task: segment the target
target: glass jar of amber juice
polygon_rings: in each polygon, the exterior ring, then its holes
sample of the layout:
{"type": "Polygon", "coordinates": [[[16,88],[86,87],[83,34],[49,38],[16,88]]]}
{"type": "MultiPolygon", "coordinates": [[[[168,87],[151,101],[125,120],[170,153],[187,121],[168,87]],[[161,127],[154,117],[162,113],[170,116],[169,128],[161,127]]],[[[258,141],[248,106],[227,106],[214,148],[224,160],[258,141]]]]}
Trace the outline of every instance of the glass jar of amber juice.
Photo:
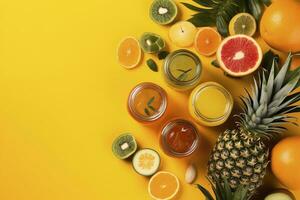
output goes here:
{"type": "Polygon", "coordinates": [[[182,49],[174,52],[168,55],[164,62],[163,71],[164,78],[167,83],[173,88],[177,90],[187,90],[191,89],[197,85],[199,84],[202,68],[201,62],[197,55],[196,56],[193,52],[186,50],[182,49]]]}
{"type": "Polygon", "coordinates": [[[189,111],[193,118],[198,122],[203,125],[208,126],[217,126],[223,124],[227,120],[230,115],[232,111],[233,105],[233,99],[230,93],[221,85],[217,83],[213,82],[207,82],[200,85],[194,89],[190,96],[189,103],[189,111]]]}
{"type": "Polygon", "coordinates": [[[165,90],[159,86],[153,83],[147,82],[139,84],[130,92],[128,99],[128,103],[127,104],[128,110],[132,117],[138,121],[143,122],[150,122],[155,121],[161,118],[165,112],[167,107],[167,96],[165,90]]]}
{"type": "Polygon", "coordinates": [[[199,140],[198,132],[195,126],[190,122],[186,120],[181,119],[177,119],[167,123],[163,128],[161,132],[160,139],[160,143],[161,147],[165,153],[171,156],[178,157],[185,157],[190,155],[196,150],[198,146],[199,140]]]}

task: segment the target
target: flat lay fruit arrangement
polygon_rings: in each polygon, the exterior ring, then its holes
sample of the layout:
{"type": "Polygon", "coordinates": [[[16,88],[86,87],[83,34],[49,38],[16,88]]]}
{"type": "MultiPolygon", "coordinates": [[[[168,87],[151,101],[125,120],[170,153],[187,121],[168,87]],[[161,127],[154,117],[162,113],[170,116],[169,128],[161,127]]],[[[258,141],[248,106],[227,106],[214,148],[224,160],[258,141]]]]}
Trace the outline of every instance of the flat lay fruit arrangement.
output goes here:
{"type": "Polygon", "coordinates": [[[148,9],[149,20],[161,27],[161,32],[167,32],[168,38],[161,37],[162,33],[146,30],[137,38],[126,34],[117,47],[117,59],[120,65],[126,69],[129,77],[134,68],[145,66],[154,73],[159,73],[171,90],[187,95],[186,105],[190,118],[186,119],[177,112],[177,118],[168,118],[167,110],[174,99],[170,98],[166,89],[156,83],[140,81],[128,94],[127,103],[128,117],[132,117],[142,126],[160,126],[158,143],[163,153],[175,159],[193,157],[194,163],[190,163],[185,172],[185,180],[161,165],[163,159],[156,149],[152,147],[139,146],[139,142],[134,138],[134,130],[130,133],[123,133],[112,142],[112,151],[116,158],[129,161],[138,176],[144,176],[149,179],[147,191],[152,199],[161,200],[180,199],[181,183],[185,182],[199,192],[199,198],[210,200],[246,200],[250,199],[281,200],[295,200],[294,191],[300,190],[300,136],[289,136],[287,125],[299,126],[294,114],[300,112],[300,38],[300,0],[188,0],[181,2],[170,0],[154,0],[148,9]],[[209,127],[219,132],[214,146],[210,148],[210,153],[206,168],[206,174],[198,174],[197,154],[201,146],[201,127],[209,127]],[[205,68],[217,67],[220,76],[225,76],[229,79],[238,80],[251,77],[252,83],[243,85],[245,91],[239,95],[239,100],[216,77],[208,82],[203,80],[205,68]],[[281,184],[281,188],[275,188],[267,194],[262,194],[260,188],[266,185],[265,179],[267,174],[272,174],[273,178],[281,184]],[[179,6],[194,13],[189,18],[181,19],[179,6]],[[195,182],[198,176],[206,177],[212,188],[203,187],[203,184],[195,182]],[[203,59],[210,59],[211,65],[204,64],[203,59]],[[171,51],[169,45],[174,45],[177,49],[171,51]],[[262,48],[261,42],[265,43],[268,48],[262,48]],[[145,55],[151,55],[151,58],[144,59],[145,55]],[[233,126],[229,126],[227,122],[232,122],[233,126]]]}

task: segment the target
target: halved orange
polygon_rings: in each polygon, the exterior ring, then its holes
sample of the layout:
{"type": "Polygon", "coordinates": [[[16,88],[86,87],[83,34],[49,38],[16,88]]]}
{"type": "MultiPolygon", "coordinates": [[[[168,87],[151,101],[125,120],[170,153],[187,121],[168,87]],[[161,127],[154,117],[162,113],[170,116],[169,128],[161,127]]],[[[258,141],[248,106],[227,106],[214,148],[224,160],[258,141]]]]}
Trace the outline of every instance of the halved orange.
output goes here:
{"type": "Polygon", "coordinates": [[[138,40],[133,37],[125,37],[120,43],[118,47],[117,54],[118,62],[124,67],[128,69],[131,69],[139,65],[140,61],[141,61],[142,53],[138,40]]]}
{"type": "Polygon", "coordinates": [[[179,186],[180,187],[178,178],[173,174],[169,172],[165,171],[161,171],[152,176],[152,177],[149,182],[148,187],[148,191],[151,197],[156,200],[169,200],[174,198],[177,194],[179,190],[179,186]]]}
{"type": "Polygon", "coordinates": [[[195,48],[200,55],[209,56],[213,55],[217,50],[222,40],[222,38],[220,34],[213,28],[209,27],[204,27],[199,29],[196,35],[194,44],[195,48]]]}

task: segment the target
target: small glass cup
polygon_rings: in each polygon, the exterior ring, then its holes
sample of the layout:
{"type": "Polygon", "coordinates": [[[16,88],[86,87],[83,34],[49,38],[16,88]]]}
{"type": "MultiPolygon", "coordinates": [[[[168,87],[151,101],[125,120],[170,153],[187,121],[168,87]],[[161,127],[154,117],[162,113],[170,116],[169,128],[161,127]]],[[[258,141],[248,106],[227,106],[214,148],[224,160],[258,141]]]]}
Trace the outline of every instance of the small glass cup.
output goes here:
{"type": "Polygon", "coordinates": [[[181,157],[186,157],[192,154],[198,147],[199,141],[199,137],[198,132],[195,126],[190,122],[186,120],[180,119],[176,119],[167,123],[163,128],[161,132],[160,139],[160,145],[163,150],[167,155],[180,158],[181,157]]]}
{"type": "Polygon", "coordinates": [[[192,117],[199,123],[206,126],[218,126],[224,123],[229,117],[232,111],[233,105],[233,99],[231,94],[221,85],[215,82],[207,82],[200,85],[194,89],[190,96],[189,103],[189,111],[192,117]]]}
{"type": "Polygon", "coordinates": [[[148,82],[144,82],[144,83],[139,84],[135,87],[132,90],[129,95],[127,104],[128,110],[132,117],[138,121],[143,122],[152,122],[157,120],[161,118],[164,114],[167,108],[167,95],[164,89],[157,85],[153,83],[148,82]]]}
{"type": "Polygon", "coordinates": [[[165,81],[167,82],[169,86],[176,90],[188,90],[194,88],[195,86],[199,84],[202,70],[202,65],[200,60],[199,57],[192,52],[184,49],[180,49],[168,55],[164,62],[163,69],[163,73],[165,81]]]}

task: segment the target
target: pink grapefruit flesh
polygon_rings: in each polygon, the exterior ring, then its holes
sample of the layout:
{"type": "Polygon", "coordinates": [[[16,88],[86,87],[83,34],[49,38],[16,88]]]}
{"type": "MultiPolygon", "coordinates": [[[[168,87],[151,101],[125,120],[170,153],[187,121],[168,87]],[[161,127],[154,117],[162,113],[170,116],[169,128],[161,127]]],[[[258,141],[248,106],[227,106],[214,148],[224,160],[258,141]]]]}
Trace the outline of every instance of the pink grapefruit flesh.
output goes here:
{"type": "Polygon", "coordinates": [[[218,61],[223,70],[229,74],[229,75],[238,77],[247,75],[255,71],[260,65],[262,58],[262,51],[260,47],[256,41],[252,38],[248,36],[244,35],[234,35],[236,36],[231,36],[227,38],[223,41],[218,49],[217,54],[218,61]]]}

